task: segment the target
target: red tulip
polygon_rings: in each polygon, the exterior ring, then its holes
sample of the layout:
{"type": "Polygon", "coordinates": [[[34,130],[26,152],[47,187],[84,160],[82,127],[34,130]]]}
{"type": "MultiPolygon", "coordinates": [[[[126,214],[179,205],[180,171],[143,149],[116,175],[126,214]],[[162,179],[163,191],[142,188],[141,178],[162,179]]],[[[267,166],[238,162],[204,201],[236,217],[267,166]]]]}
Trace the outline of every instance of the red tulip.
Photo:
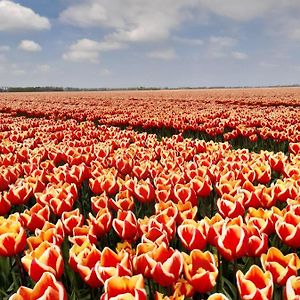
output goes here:
{"type": "Polygon", "coordinates": [[[38,203],[37,203],[33,206],[32,206],[30,210],[26,209],[23,213],[20,214],[20,219],[24,225],[27,229],[33,232],[36,228],[41,229],[44,225],[46,221],[49,221],[50,215],[50,211],[49,206],[43,206],[38,203]]]}
{"type": "Polygon", "coordinates": [[[217,239],[217,249],[225,259],[230,261],[239,258],[243,256],[247,253],[248,243],[248,233],[246,227],[235,224],[228,226],[225,222],[222,227],[221,232],[217,239]]]}
{"type": "Polygon", "coordinates": [[[124,240],[126,240],[131,241],[136,239],[137,237],[138,230],[137,225],[137,221],[135,216],[133,212],[129,211],[118,211],[118,213],[117,217],[113,221],[113,227],[118,236],[124,240]]]}
{"type": "Polygon", "coordinates": [[[0,256],[13,256],[24,250],[26,246],[26,234],[25,230],[21,225],[21,224],[18,220],[19,217],[18,214],[12,214],[7,219],[1,216],[0,217],[0,256]]]}
{"type": "Polygon", "coordinates": [[[214,257],[209,251],[203,252],[200,250],[192,250],[189,256],[183,252],[184,262],[184,273],[186,278],[196,291],[200,293],[206,293],[211,290],[216,284],[216,280],[218,275],[218,271],[216,263],[214,257]]]}
{"type": "Polygon", "coordinates": [[[266,254],[261,254],[261,263],[265,271],[270,271],[273,277],[273,281],[277,284],[283,286],[285,285],[287,280],[290,276],[297,275],[297,270],[300,269],[300,261],[296,253],[291,253],[287,255],[283,255],[283,253],[278,249],[274,247],[271,247],[266,254]]]}
{"type": "Polygon", "coordinates": [[[97,277],[103,284],[110,278],[116,276],[132,276],[132,265],[129,253],[124,250],[122,250],[116,253],[109,248],[105,247],[102,252],[100,260],[96,263],[95,268],[97,277]]]}
{"type": "Polygon", "coordinates": [[[45,272],[40,279],[36,284],[33,289],[21,286],[16,293],[11,296],[8,300],[36,300],[40,299],[51,300],[57,299],[58,300],[66,300],[68,299],[66,291],[62,283],[58,282],[53,274],[48,272],[45,272]]]}
{"type": "Polygon", "coordinates": [[[22,262],[25,269],[29,275],[34,281],[38,281],[42,277],[43,273],[48,272],[52,273],[58,280],[62,275],[64,267],[64,263],[61,252],[59,247],[55,245],[51,245],[49,242],[45,241],[39,245],[36,249],[32,250],[27,250],[22,258],[22,262]]]}
{"type": "Polygon", "coordinates": [[[248,271],[245,276],[239,269],[236,274],[238,291],[242,300],[254,299],[261,300],[271,300],[273,293],[273,285],[272,276],[269,271],[263,272],[257,265],[252,265],[248,271]]]}
{"type": "Polygon", "coordinates": [[[209,227],[207,223],[203,220],[202,220],[198,222],[191,220],[185,220],[178,228],[178,235],[181,241],[186,249],[191,250],[197,249],[202,250],[206,247],[207,237],[209,227]]]}
{"type": "Polygon", "coordinates": [[[287,245],[291,247],[296,249],[300,247],[300,216],[296,216],[294,212],[287,212],[284,216],[283,218],[278,219],[278,220],[275,225],[276,232],[280,239],[287,245]]]}

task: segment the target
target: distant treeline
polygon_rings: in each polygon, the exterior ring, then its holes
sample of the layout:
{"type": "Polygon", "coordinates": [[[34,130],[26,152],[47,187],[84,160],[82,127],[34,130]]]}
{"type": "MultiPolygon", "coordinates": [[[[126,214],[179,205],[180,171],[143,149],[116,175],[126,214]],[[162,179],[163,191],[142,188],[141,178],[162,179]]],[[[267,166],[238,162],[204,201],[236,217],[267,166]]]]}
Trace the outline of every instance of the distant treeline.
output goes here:
{"type": "Polygon", "coordinates": [[[260,86],[212,86],[206,87],[207,86],[192,87],[146,87],[142,86],[138,87],[120,88],[84,88],[62,87],[55,87],[51,86],[39,87],[0,87],[0,92],[45,92],[66,91],[119,91],[126,90],[130,91],[139,90],[168,90],[168,89],[172,90],[191,89],[189,90],[196,89],[226,89],[230,88],[234,89],[241,88],[261,88],[296,87],[300,87],[300,84],[293,84],[289,85],[282,85],[260,86]]]}

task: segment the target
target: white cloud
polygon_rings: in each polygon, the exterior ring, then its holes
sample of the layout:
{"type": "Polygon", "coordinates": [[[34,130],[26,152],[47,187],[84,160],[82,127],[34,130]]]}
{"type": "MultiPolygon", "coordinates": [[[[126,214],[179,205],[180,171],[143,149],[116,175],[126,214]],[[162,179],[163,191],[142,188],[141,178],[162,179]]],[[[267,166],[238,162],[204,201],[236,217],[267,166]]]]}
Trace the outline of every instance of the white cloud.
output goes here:
{"type": "Polygon", "coordinates": [[[64,60],[77,62],[86,61],[93,63],[99,63],[99,56],[100,52],[120,49],[124,47],[124,45],[118,42],[111,40],[107,40],[100,42],[94,40],[88,39],[81,39],[76,42],[70,46],[67,52],[62,55],[64,60]]]}
{"type": "Polygon", "coordinates": [[[6,0],[0,0],[0,31],[6,31],[29,30],[38,30],[49,29],[51,26],[49,20],[45,17],[43,17],[34,12],[31,8],[26,7],[12,1],[6,0]]]}
{"type": "Polygon", "coordinates": [[[30,52],[37,52],[42,50],[42,47],[37,43],[31,40],[22,40],[19,45],[19,49],[30,52]]]}
{"type": "Polygon", "coordinates": [[[248,55],[246,53],[237,51],[233,51],[231,54],[234,59],[239,60],[244,60],[248,59],[248,55]]]}
{"type": "Polygon", "coordinates": [[[70,6],[60,14],[60,21],[76,26],[83,27],[103,27],[112,28],[113,32],[105,38],[122,42],[151,42],[160,41],[169,37],[172,30],[176,29],[180,24],[190,16],[188,10],[196,4],[198,0],[188,0],[184,1],[180,0],[154,0],[150,1],[146,0],[117,0],[113,1],[109,0],[86,0],[70,6]]]}
{"type": "Polygon", "coordinates": [[[176,58],[177,58],[176,52],[175,52],[173,48],[165,48],[167,49],[162,49],[154,51],[147,53],[147,56],[150,58],[158,59],[163,60],[172,60],[176,58]]]}

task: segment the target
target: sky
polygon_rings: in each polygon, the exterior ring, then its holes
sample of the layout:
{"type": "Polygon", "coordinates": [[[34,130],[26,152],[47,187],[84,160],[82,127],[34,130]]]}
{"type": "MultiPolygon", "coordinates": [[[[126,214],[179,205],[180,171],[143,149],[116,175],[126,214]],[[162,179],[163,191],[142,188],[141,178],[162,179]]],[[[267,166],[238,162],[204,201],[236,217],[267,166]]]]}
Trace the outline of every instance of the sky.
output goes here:
{"type": "Polygon", "coordinates": [[[63,0],[0,0],[0,86],[55,86],[93,88],[157,87],[237,86],[251,86],[300,84],[300,1],[296,0],[63,0]]]}

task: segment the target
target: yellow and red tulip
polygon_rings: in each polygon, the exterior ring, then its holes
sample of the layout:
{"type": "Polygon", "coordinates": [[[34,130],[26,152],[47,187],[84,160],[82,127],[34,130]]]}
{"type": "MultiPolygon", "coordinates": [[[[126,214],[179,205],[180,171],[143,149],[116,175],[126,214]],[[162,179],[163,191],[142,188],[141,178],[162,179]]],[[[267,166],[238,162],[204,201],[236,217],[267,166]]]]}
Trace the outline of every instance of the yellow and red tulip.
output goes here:
{"type": "Polygon", "coordinates": [[[49,300],[68,300],[67,293],[62,283],[57,281],[57,280],[53,274],[49,272],[45,272],[36,284],[33,289],[22,286],[18,289],[17,293],[13,294],[8,300],[29,300],[27,299],[34,300],[42,299],[49,300]]]}
{"type": "Polygon", "coordinates": [[[29,275],[34,281],[38,281],[42,277],[43,273],[48,272],[52,273],[58,280],[62,275],[64,267],[64,263],[61,252],[60,248],[56,245],[52,245],[48,242],[44,240],[38,247],[33,250],[27,250],[21,260],[23,265],[25,269],[29,275]]]}
{"type": "Polygon", "coordinates": [[[261,262],[262,266],[265,271],[270,271],[273,277],[273,281],[277,284],[283,286],[285,285],[287,281],[290,276],[297,275],[297,272],[300,268],[300,260],[296,253],[292,253],[285,255],[278,249],[274,247],[270,247],[267,254],[261,254],[261,262]]]}
{"type": "Polygon", "coordinates": [[[211,290],[212,290],[216,283],[217,278],[218,274],[218,270],[213,254],[207,251],[203,252],[200,250],[192,250],[189,256],[183,252],[184,262],[184,271],[185,277],[189,283],[193,286],[194,290],[200,293],[206,293],[211,290]]]}
{"type": "Polygon", "coordinates": [[[256,265],[252,265],[246,274],[243,274],[239,269],[236,274],[237,285],[241,300],[255,299],[260,300],[272,300],[273,291],[274,287],[273,286],[272,274],[268,271],[264,272],[256,265]]]}

